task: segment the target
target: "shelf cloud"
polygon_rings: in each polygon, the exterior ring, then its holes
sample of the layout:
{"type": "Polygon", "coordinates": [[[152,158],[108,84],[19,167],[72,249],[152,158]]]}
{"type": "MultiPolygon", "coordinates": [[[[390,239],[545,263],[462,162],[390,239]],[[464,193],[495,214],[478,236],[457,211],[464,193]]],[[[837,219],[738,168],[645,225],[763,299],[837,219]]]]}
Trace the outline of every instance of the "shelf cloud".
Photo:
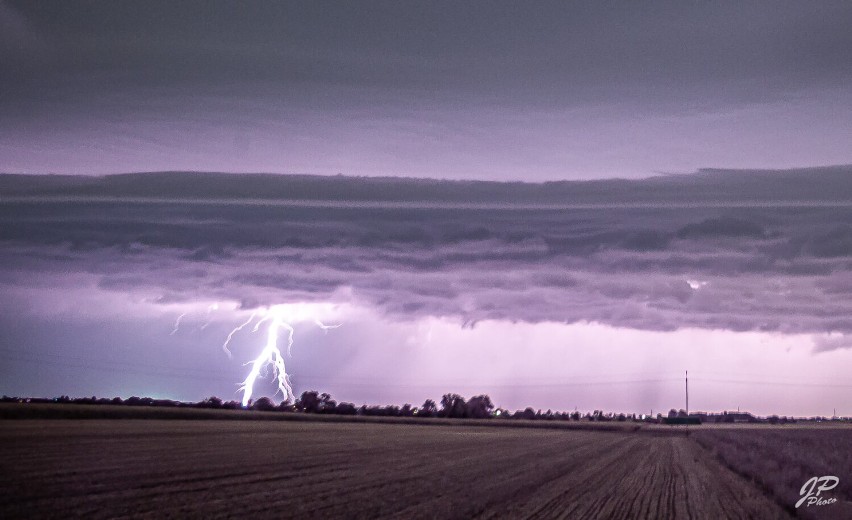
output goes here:
{"type": "MultiPolygon", "coordinates": [[[[158,293],[163,302],[229,299],[249,308],[285,301],[357,301],[393,318],[448,317],[472,323],[483,320],[591,322],[638,329],[669,330],[688,328],[852,335],[852,206],[841,201],[852,194],[852,169],[840,168],[779,172],[771,185],[754,184],[753,193],[733,190],[728,200],[700,191],[701,175],[628,182],[621,191],[607,190],[607,199],[594,200],[594,183],[568,183],[556,186],[528,185],[519,190],[522,200],[500,198],[501,184],[328,178],[223,177],[213,174],[167,174],[174,184],[185,184],[187,192],[165,197],[157,176],[122,176],[88,179],[75,189],[73,178],[6,178],[5,223],[1,230],[4,284],[25,284],[36,276],[96,275],[101,290],[158,293]],[[404,200],[338,205],[333,198],[339,182],[368,185],[377,195],[405,193],[404,200]],[[819,201],[815,192],[781,200],[772,195],[814,176],[833,177],[834,189],[819,201]],[[640,194],[655,192],[661,197],[678,191],[685,202],[654,205],[640,194]],[[256,196],[289,189],[301,202],[256,196]],[[235,180],[246,188],[241,197],[220,198],[235,180]],[[571,193],[584,204],[565,199],[560,208],[553,199],[553,190],[571,193]],[[476,202],[490,196],[491,204],[459,204],[444,193],[476,202]],[[63,197],[58,199],[49,182],[64,182],[63,197]]],[[[734,184],[772,178],[768,172],[715,173],[734,184]]],[[[835,338],[820,343],[818,349],[846,348],[850,343],[835,338]]]]}

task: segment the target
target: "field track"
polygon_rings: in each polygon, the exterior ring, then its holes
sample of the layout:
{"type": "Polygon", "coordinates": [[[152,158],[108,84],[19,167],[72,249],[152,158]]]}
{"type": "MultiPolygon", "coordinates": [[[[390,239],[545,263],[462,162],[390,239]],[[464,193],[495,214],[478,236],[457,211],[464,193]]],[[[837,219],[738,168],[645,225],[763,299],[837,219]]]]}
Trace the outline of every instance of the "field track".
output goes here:
{"type": "Polygon", "coordinates": [[[162,517],[379,518],[590,518],[784,518],[788,514],[752,485],[725,468],[684,435],[595,431],[307,422],[139,420],[18,420],[0,422],[0,517],[162,517]]]}

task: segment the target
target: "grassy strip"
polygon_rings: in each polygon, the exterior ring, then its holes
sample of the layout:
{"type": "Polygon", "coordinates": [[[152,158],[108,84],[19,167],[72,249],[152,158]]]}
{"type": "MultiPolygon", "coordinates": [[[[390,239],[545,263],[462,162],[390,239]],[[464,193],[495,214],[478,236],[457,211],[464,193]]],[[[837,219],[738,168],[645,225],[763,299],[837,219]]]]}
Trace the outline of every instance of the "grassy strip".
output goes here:
{"type": "Polygon", "coordinates": [[[643,425],[630,422],[548,421],[513,420],[505,419],[458,419],[436,418],[329,415],[290,412],[268,412],[248,410],[233,410],[197,408],[67,404],[37,403],[0,403],[0,420],[39,419],[61,420],[66,419],[84,420],[97,419],[172,420],[221,420],[304,421],[338,423],[409,424],[426,425],[500,427],[611,431],[627,432],[642,429],[643,425]]]}

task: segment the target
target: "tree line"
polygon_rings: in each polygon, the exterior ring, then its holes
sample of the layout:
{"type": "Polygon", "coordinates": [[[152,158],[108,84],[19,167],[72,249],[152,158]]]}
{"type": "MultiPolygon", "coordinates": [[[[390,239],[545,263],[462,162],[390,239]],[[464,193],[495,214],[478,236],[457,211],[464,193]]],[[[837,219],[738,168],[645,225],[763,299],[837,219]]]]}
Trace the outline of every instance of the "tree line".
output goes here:
{"type": "Polygon", "coordinates": [[[217,397],[212,396],[198,402],[185,402],[134,396],[126,399],[89,397],[77,398],[62,396],[55,398],[26,398],[2,396],[0,402],[11,402],[161,407],[197,408],[231,410],[243,409],[268,412],[397,417],[451,418],[456,419],[499,419],[597,421],[635,421],[670,424],[724,423],[737,422],[783,424],[801,421],[850,421],[849,417],[818,417],[800,418],[772,416],[759,418],[747,412],[693,413],[672,409],[665,415],[659,413],[654,416],[642,414],[606,413],[602,410],[584,413],[536,410],[530,407],[512,412],[495,406],[488,395],[477,395],[467,399],[456,393],[445,393],[438,404],[429,398],[419,407],[410,404],[377,406],[364,404],[360,406],[347,402],[338,402],[329,394],[316,391],[306,391],[294,402],[286,400],[278,404],[268,397],[262,397],[252,401],[245,407],[238,401],[233,400],[225,401],[217,397]]]}
{"type": "Polygon", "coordinates": [[[17,402],[104,405],[197,408],[230,410],[243,409],[270,412],[396,417],[429,417],[462,419],[485,419],[572,420],[611,421],[637,420],[636,415],[614,414],[596,410],[592,413],[543,411],[530,408],[513,412],[495,406],[488,395],[477,395],[467,399],[456,393],[444,393],[439,403],[427,398],[421,406],[405,405],[365,405],[357,406],[353,403],[336,401],[330,394],[316,391],[306,391],[294,402],[286,400],[278,404],[268,397],[262,397],[252,401],[245,407],[237,400],[226,401],[214,395],[196,403],[134,396],[126,399],[89,397],[75,398],[64,396],[51,399],[41,398],[21,398],[2,396],[0,402],[17,402]]]}

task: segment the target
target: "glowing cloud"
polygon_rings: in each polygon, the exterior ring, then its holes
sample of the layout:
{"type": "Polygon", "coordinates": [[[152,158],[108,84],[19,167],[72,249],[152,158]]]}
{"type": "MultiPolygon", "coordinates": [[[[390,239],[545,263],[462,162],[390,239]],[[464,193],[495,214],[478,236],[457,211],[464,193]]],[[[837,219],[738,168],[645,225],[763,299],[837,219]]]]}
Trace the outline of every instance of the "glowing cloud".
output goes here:
{"type": "Polygon", "coordinates": [[[691,280],[686,280],[687,284],[689,285],[691,289],[696,290],[700,289],[707,285],[708,285],[709,282],[703,281],[693,280],[689,279],[691,280]]]}

